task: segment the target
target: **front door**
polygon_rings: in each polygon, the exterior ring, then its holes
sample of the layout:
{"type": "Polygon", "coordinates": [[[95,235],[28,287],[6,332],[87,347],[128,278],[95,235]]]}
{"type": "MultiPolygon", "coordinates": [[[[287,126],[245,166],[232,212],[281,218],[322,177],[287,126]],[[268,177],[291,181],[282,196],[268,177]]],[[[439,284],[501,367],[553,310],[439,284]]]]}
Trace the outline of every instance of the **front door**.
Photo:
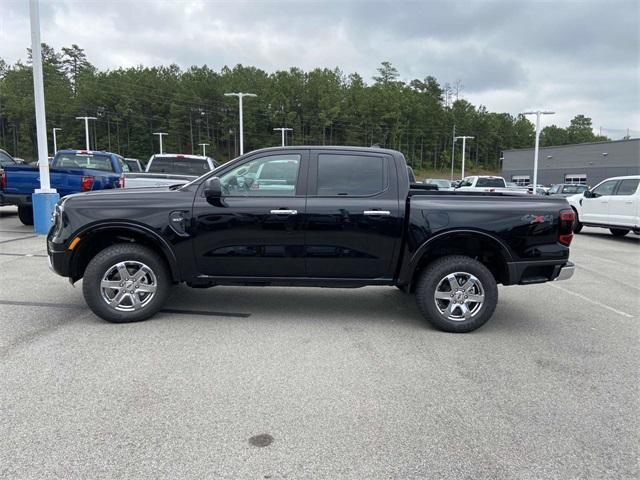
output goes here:
{"type": "Polygon", "coordinates": [[[601,183],[592,190],[590,197],[584,197],[582,200],[582,217],[581,221],[588,223],[607,223],[607,221],[609,210],[609,202],[612,195],[619,180],[609,180],[601,183]]]}
{"type": "Polygon", "coordinates": [[[193,218],[195,223],[194,252],[199,272],[208,276],[270,277],[277,276],[305,276],[304,249],[304,234],[302,227],[304,221],[307,162],[307,151],[289,150],[285,152],[267,152],[248,157],[245,161],[219,173],[224,195],[220,199],[206,200],[200,187],[194,203],[193,218]]]}
{"type": "Polygon", "coordinates": [[[402,230],[402,211],[405,201],[399,202],[396,167],[391,156],[374,150],[370,153],[334,150],[330,151],[311,151],[309,166],[309,195],[307,201],[306,243],[307,273],[308,277],[335,278],[389,278],[393,276],[393,259],[400,242],[402,230]]]}

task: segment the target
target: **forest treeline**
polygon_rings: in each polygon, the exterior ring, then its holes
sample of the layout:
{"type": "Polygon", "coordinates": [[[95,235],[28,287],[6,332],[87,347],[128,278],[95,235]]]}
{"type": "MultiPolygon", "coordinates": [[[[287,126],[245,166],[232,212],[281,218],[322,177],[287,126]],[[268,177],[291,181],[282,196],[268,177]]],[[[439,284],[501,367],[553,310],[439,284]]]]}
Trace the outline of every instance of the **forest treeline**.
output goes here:
{"type": "MultiPolygon", "coordinates": [[[[81,48],[75,45],[57,51],[43,43],[44,80],[49,149],[53,150],[51,128],[58,127],[58,148],[85,148],[84,124],[75,117],[87,115],[98,118],[91,125],[91,148],[116,152],[125,156],[145,159],[158,150],[157,138],[151,133],[161,131],[169,134],[164,138],[165,152],[200,153],[200,143],[210,143],[207,152],[222,162],[238,154],[238,107],[236,98],[223,96],[229,92],[250,92],[258,95],[244,100],[244,151],[280,144],[280,133],[272,129],[279,127],[293,128],[287,143],[297,145],[377,145],[402,151],[410,163],[419,168],[449,168],[454,124],[457,134],[475,136],[474,140],[467,143],[467,161],[479,168],[497,169],[501,150],[531,147],[534,142],[534,125],[526,117],[488,111],[484,106],[476,106],[452,93],[433,76],[403,82],[392,64],[383,61],[370,83],[357,73],[347,75],[338,69],[316,69],[306,72],[297,68],[270,73],[255,67],[238,65],[216,71],[206,66],[194,66],[183,71],[177,65],[101,70],[92,65],[81,48]]],[[[10,65],[0,58],[0,147],[19,157],[31,160],[37,156],[31,61],[29,50],[27,60],[10,65]]],[[[593,134],[590,118],[578,114],[567,128],[547,126],[541,134],[542,145],[590,142],[607,139],[593,134]]],[[[456,160],[460,159],[461,143],[457,143],[456,160]]]]}

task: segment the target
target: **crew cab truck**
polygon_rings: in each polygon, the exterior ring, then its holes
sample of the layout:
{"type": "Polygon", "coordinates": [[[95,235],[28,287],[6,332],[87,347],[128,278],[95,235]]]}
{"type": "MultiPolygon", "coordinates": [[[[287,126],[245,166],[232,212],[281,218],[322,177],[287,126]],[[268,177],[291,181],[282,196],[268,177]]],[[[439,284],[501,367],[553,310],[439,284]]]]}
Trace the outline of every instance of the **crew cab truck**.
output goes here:
{"type": "Polygon", "coordinates": [[[152,155],[147,164],[144,172],[136,172],[125,174],[125,188],[161,187],[174,185],[185,184],[214,169],[219,165],[216,161],[209,157],[196,155],[176,154],[158,154],[152,155]]]}
{"type": "MultiPolygon", "coordinates": [[[[129,168],[122,157],[114,153],[99,151],[73,150],[59,150],[50,164],[50,181],[52,188],[55,188],[61,197],[75,193],[88,191],[119,188],[123,186],[123,173],[128,172],[129,168]]],[[[18,217],[24,225],[33,225],[32,199],[31,195],[40,185],[40,174],[37,165],[5,165],[0,173],[0,204],[10,204],[18,206],[18,217]]]]}
{"type": "Polygon", "coordinates": [[[415,294],[421,313],[436,326],[450,332],[468,332],[481,326],[492,316],[498,300],[497,284],[524,285],[570,278],[575,266],[568,260],[574,214],[564,198],[522,197],[505,194],[439,191],[410,185],[405,160],[401,153],[386,149],[312,146],[263,149],[246,154],[185,185],[160,188],[85,193],[64,198],[58,203],[47,242],[50,267],[73,283],[83,278],[83,295],[95,314],[113,323],[147,319],[161,308],[173,283],[184,282],[195,288],[222,285],[353,287],[387,284],[415,294]]]}
{"type": "Polygon", "coordinates": [[[525,195],[529,194],[528,188],[524,187],[521,189],[508,187],[503,177],[495,176],[469,176],[461,180],[456,190],[472,192],[503,192],[507,191],[512,194],[518,195],[525,195]]]}
{"type": "Polygon", "coordinates": [[[631,231],[640,235],[640,175],[609,178],[599,183],[593,188],[582,193],[568,197],[567,200],[576,213],[576,221],[574,227],[574,232],[579,233],[585,225],[593,227],[608,228],[613,235],[621,237],[626,235],[631,231]]]}

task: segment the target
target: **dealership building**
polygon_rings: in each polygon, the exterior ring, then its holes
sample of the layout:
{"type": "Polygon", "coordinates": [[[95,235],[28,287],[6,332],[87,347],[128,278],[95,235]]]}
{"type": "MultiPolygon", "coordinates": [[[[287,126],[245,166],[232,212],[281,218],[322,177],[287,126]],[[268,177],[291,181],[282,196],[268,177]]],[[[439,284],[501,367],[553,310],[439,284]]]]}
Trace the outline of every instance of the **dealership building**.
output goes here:
{"type": "MultiPolygon", "coordinates": [[[[560,183],[577,183],[592,186],[607,178],[628,175],[640,175],[640,139],[623,140],[548,147],[540,148],[539,153],[538,178],[538,184],[546,185],[560,183]]],[[[506,181],[512,181],[524,186],[533,182],[534,148],[503,151],[502,174],[506,181]]]]}

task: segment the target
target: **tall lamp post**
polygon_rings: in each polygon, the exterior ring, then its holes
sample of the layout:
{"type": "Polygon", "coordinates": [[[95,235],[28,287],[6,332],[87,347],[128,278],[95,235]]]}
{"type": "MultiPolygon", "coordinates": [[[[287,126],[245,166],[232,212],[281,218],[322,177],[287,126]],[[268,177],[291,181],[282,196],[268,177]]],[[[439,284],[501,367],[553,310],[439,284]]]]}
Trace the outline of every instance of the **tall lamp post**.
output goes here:
{"type": "Polygon", "coordinates": [[[537,194],[538,174],[539,145],[539,140],[541,129],[540,130],[541,119],[541,115],[550,115],[555,114],[555,112],[549,111],[544,111],[539,110],[535,111],[531,111],[523,112],[522,115],[536,115],[536,129],[535,140],[534,159],[533,182],[533,193],[537,194]]]}
{"type": "Polygon", "coordinates": [[[53,155],[54,153],[54,156],[57,151],[57,142],[56,131],[60,131],[63,129],[61,128],[57,128],[57,127],[52,129],[53,137],[53,155]]]}
{"type": "Polygon", "coordinates": [[[34,95],[36,119],[37,145],[40,182],[40,188],[35,190],[32,196],[34,231],[39,234],[47,234],[52,223],[52,217],[56,204],[60,197],[56,190],[51,188],[50,182],[48,158],[48,150],[44,93],[39,10],[39,0],[29,0],[30,18],[34,95]]]}
{"type": "Polygon", "coordinates": [[[202,155],[206,157],[206,146],[208,146],[211,144],[207,143],[199,143],[199,147],[200,145],[202,148],[202,155]]]}
{"type": "Polygon", "coordinates": [[[89,120],[94,120],[98,119],[95,117],[83,116],[79,116],[81,117],[76,117],[77,120],[84,120],[85,125],[85,129],[86,149],[87,151],[91,150],[90,145],[89,127],[88,124],[89,120]]]}
{"type": "Polygon", "coordinates": [[[462,139],[463,142],[462,147],[462,167],[461,178],[464,178],[465,170],[465,157],[466,143],[466,139],[474,139],[474,137],[472,136],[459,136],[454,138],[457,140],[458,139],[462,139]]]}
{"type": "Polygon", "coordinates": [[[293,128],[281,127],[277,128],[273,128],[274,131],[280,131],[281,133],[281,141],[283,148],[285,145],[286,134],[285,132],[289,131],[293,131],[293,128]]]}
{"type": "Polygon", "coordinates": [[[237,92],[235,93],[225,93],[224,96],[234,96],[238,97],[239,101],[239,133],[240,137],[239,141],[240,145],[240,155],[243,155],[244,151],[243,144],[243,97],[257,97],[257,94],[249,93],[237,92]]]}
{"type": "Polygon", "coordinates": [[[153,135],[157,135],[159,138],[159,144],[160,154],[163,154],[163,136],[165,136],[168,134],[164,132],[154,132],[153,135]]]}

